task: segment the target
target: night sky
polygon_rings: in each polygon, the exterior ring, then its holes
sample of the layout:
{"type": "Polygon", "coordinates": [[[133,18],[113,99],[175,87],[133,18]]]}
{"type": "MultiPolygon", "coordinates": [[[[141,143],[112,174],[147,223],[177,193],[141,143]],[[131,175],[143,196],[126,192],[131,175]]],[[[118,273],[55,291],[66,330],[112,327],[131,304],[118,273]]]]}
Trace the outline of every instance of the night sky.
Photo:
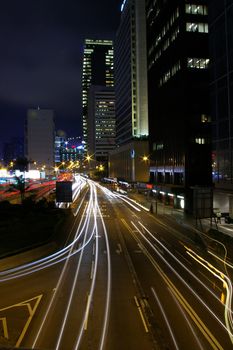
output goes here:
{"type": "Polygon", "coordinates": [[[18,136],[23,136],[23,129],[27,108],[50,108],[55,110],[56,129],[64,129],[69,136],[78,136],[81,132],[81,78],[83,42],[85,38],[113,39],[119,23],[121,0],[7,0],[1,2],[0,19],[0,152],[4,141],[10,141],[11,137],[18,136]]]}

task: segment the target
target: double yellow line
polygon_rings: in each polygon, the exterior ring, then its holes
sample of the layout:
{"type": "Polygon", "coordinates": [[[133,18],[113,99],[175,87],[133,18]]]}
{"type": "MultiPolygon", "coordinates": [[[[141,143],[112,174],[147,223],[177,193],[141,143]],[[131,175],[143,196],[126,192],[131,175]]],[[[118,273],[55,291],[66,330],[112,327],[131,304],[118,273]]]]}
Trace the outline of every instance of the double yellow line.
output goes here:
{"type": "Polygon", "coordinates": [[[136,237],[135,233],[126,222],[124,219],[121,219],[122,222],[127,229],[138,243],[140,242],[141,248],[143,252],[147,257],[154,267],[158,272],[164,281],[170,289],[174,295],[186,311],[196,325],[209,343],[214,350],[224,350],[224,349],[217,340],[207,327],[184,297],[175,286],[172,282],[162,270],[151,255],[147,250],[141,243],[137,236],[136,237]]]}

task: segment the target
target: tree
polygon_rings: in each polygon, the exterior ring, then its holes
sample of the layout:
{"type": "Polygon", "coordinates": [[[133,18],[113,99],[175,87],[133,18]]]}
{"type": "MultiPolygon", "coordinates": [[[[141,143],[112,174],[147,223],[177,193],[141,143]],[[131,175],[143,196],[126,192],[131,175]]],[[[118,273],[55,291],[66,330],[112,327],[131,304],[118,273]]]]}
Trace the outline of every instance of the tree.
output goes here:
{"type": "Polygon", "coordinates": [[[15,178],[16,182],[17,183],[13,184],[13,187],[20,191],[21,199],[21,203],[22,203],[25,197],[25,190],[26,192],[25,183],[25,179],[21,174],[20,176],[16,176],[15,178]]]}

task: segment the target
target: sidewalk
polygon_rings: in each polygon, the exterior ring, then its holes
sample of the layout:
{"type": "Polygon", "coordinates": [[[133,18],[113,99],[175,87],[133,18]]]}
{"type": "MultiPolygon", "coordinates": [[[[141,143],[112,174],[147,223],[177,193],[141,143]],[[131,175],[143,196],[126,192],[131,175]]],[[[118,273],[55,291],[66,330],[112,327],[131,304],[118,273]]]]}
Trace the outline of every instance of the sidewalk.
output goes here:
{"type": "Polygon", "coordinates": [[[229,236],[233,238],[233,224],[227,224],[222,222],[221,224],[215,222],[214,218],[212,218],[212,227],[210,219],[202,219],[198,221],[191,216],[186,215],[182,209],[175,209],[168,205],[165,205],[151,197],[137,192],[128,192],[128,196],[141,204],[150,210],[151,213],[159,216],[168,215],[175,220],[177,223],[188,226],[193,229],[204,232],[209,232],[207,231],[211,229],[216,230],[220,232],[224,235],[229,236]]]}

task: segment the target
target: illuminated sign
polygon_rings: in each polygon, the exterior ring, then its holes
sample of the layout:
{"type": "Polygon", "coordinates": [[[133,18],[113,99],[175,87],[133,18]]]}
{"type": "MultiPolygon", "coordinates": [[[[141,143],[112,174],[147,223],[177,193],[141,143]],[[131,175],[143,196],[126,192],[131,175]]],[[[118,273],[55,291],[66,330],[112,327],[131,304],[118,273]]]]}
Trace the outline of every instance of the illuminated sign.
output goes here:
{"type": "Polygon", "coordinates": [[[130,152],[131,158],[134,159],[135,157],[135,150],[133,148],[130,152]]]}

